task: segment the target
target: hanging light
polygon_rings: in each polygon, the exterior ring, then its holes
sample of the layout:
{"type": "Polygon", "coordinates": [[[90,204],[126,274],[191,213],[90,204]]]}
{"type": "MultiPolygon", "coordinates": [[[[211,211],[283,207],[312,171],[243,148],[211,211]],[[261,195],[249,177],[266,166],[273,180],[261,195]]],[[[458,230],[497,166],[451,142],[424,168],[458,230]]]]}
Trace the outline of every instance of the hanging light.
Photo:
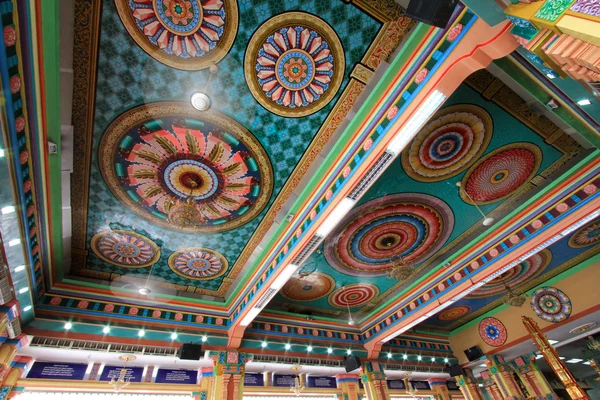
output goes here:
{"type": "Polygon", "coordinates": [[[213,74],[218,73],[218,68],[216,64],[212,64],[209,69],[210,74],[206,84],[203,90],[195,93],[191,96],[190,101],[193,107],[199,111],[205,111],[209,109],[211,105],[211,101],[208,95],[208,90],[213,74]]]}
{"type": "Polygon", "coordinates": [[[148,295],[152,292],[150,288],[149,287],[149,281],[152,274],[153,268],[155,264],[152,264],[151,268],[148,275],[145,283],[144,286],[138,288],[138,293],[142,295],[148,295]]]}
{"type": "Polygon", "coordinates": [[[122,361],[124,361],[124,367],[120,370],[118,378],[112,377],[109,383],[113,388],[115,392],[118,392],[130,384],[130,377],[127,377],[127,362],[132,361],[136,359],[136,355],[122,355],[118,358],[122,361]]]}
{"type": "Polygon", "coordinates": [[[485,226],[489,226],[493,224],[495,220],[491,217],[488,217],[479,207],[471,197],[466,190],[463,189],[462,186],[461,182],[457,182],[456,185],[459,189],[459,192],[461,192],[465,194],[470,200],[472,204],[476,207],[479,212],[484,218],[483,222],[481,223],[485,226]]]}
{"type": "MultiPolygon", "coordinates": [[[[294,380],[294,384],[290,387],[290,391],[294,393],[298,397],[305,388],[304,383],[303,385],[300,381],[299,376],[296,376],[294,380]]],[[[290,369],[296,373],[297,375],[299,371],[300,371],[302,367],[298,364],[294,364],[290,369]]]]}
{"type": "Polygon", "coordinates": [[[201,226],[204,221],[205,223],[205,218],[197,207],[196,202],[192,195],[194,190],[190,188],[190,194],[185,199],[171,200],[166,204],[167,208],[167,222],[181,228],[194,230],[201,226]]]}
{"type": "MultiPolygon", "coordinates": [[[[348,312],[349,317],[348,321],[348,325],[353,326],[357,323],[356,322],[353,318],[349,307],[349,304],[346,298],[344,297],[345,299],[348,312]]],[[[344,287],[342,287],[342,290],[344,290],[344,287]]]]}
{"type": "Polygon", "coordinates": [[[402,282],[406,281],[414,275],[414,270],[412,266],[408,263],[402,257],[398,257],[398,258],[392,261],[392,269],[388,273],[388,277],[397,281],[402,282]]]}
{"type": "Polygon", "coordinates": [[[504,303],[510,306],[516,307],[520,307],[524,304],[527,299],[526,293],[515,292],[507,285],[503,279],[501,279],[507,291],[507,295],[503,299],[504,303]]]}

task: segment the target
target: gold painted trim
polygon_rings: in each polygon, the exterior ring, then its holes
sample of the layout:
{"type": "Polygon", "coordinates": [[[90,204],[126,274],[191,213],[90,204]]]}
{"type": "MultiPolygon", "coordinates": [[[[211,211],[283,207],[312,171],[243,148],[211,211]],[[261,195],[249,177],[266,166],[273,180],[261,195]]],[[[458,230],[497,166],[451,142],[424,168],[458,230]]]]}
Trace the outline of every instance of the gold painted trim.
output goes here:
{"type": "Polygon", "coordinates": [[[161,251],[157,244],[149,238],[145,236],[132,231],[120,230],[106,230],[97,233],[92,238],[90,242],[90,246],[94,254],[104,261],[123,268],[135,269],[147,267],[155,263],[160,259],[161,251]],[[110,233],[114,233],[131,236],[144,241],[151,247],[154,253],[153,257],[147,262],[143,264],[129,265],[114,262],[114,261],[104,256],[97,248],[98,243],[105,235],[110,233]]]}
{"type": "Polygon", "coordinates": [[[253,96],[264,108],[277,115],[285,117],[302,117],[315,113],[328,105],[338,92],[345,75],[345,56],[341,42],[333,28],[325,21],[311,14],[303,12],[288,12],[276,16],[263,23],[252,36],[248,44],[244,61],[244,72],[246,81],[253,96]],[[255,66],[258,53],[266,38],[275,33],[281,28],[295,25],[305,27],[318,32],[328,44],[334,61],[333,77],[328,88],[320,98],[305,107],[292,108],[279,105],[268,98],[258,83],[255,66]]]}
{"type": "Polygon", "coordinates": [[[170,269],[178,275],[191,280],[211,280],[221,276],[227,272],[229,266],[226,258],[220,253],[216,251],[207,248],[199,247],[186,247],[178,250],[174,252],[169,256],[168,263],[170,269]],[[221,270],[217,274],[205,277],[195,277],[182,273],[174,267],[174,263],[176,258],[181,255],[185,253],[191,251],[198,251],[210,254],[218,258],[221,262],[223,266],[221,270]]]}
{"type": "Polygon", "coordinates": [[[117,11],[124,26],[130,35],[141,48],[153,58],[162,63],[174,68],[185,70],[199,70],[207,68],[223,59],[229,52],[234,42],[238,28],[238,11],[237,0],[223,0],[223,7],[225,11],[225,26],[223,30],[223,35],[215,47],[203,56],[187,59],[171,55],[165,52],[150,42],[146,36],[141,32],[136,23],[128,5],[130,1],[124,0],[114,0],[117,11]]]}

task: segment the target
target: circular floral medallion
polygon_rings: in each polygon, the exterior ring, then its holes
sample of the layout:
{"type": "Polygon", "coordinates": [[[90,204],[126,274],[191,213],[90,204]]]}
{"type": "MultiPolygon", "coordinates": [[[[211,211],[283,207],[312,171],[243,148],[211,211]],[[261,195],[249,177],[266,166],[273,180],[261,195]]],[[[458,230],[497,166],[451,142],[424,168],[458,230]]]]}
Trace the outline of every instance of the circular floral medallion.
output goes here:
{"type": "Polygon", "coordinates": [[[104,180],[114,195],[135,213],[157,225],[173,230],[208,233],[227,231],[245,224],[257,216],[266,205],[272,193],[273,175],[271,164],[265,151],[256,138],[242,126],[230,118],[215,111],[198,112],[185,103],[171,102],[160,102],[137,107],[119,116],[108,128],[102,137],[99,147],[99,164],[104,180]],[[198,213],[196,226],[184,227],[166,222],[172,206],[190,200],[198,213]]]}
{"type": "Polygon", "coordinates": [[[146,237],[131,231],[114,230],[100,232],[92,237],[90,245],[92,251],[101,259],[107,262],[121,267],[134,268],[139,268],[146,267],[155,263],[160,257],[160,249],[153,241],[146,237]]]}
{"type": "Polygon", "coordinates": [[[550,263],[552,258],[552,254],[548,249],[544,249],[528,258],[506,272],[490,281],[481,287],[467,295],[466,298],[479,298],[499,295],[506,293],[506,284],[512,289],[516,289],[534,279],[542,273],[550,263]]]}
{"type": "Polygon", "coordinates": [[[438,314],[437,318],[441,321],[450,321],[455,320],[467,314],[471,311],[471,306],[456,306],[448,309],[444,310],[438,314]]]}
{"type": "Polygon", "coordinates": [[[297,275],[293,276],[284,286],[281,292],[282,296],[290,300],[303,302],[316,300],[326,296],[335,288],[335,281],[331,276],[321,273],[315,272],[305,276],[297,275]]]}
{"type": "Polygon", "coordinates": [[[546,321],[557,323],[565,320],[570,316],[572,309],[571,301],[565,293],[558,289],[553,287],[542,287],[533,292],[530,304],[537,316],[546,321]]]}
{"type": "Polygon", "coordinates": [[[454,226],[454,216],[449,206],[441,200],[430,195],[411,193],[404,193],[386,196],[370,201],[352,210],[333,233],[325,240],[325,256],[329,264],[342,273],[355,276],[383,276],[394,267],[393,261],[400,257],[406,262],[417,263],[431,256],[446,242],[454,226]]]}
{"type": "Polygon", "coordinates": [[[228,263],[225,257],[219,253],[209,249],[197,247],[198,248],[184,248],[174,252],[170,256],[168,260],[169,267],[177,274],[184,277],[197,280],[203,280],[212,279],[221,276],[227,271],[228,263]]]}
{"type": "Polygon", "coordinates": [[[600,241],[600,221],[596,219],[588,223],[582,227],[577,230],[571,237],[568,242],[569,247],[578,248],[587,247],[596,244],[600,241]]]}
{"type": "Polygon", "coordinates": [[[347,285],[336,290],[329,296],[328,301],[331,306],[338,308],[348,308],[346,307],[354,308],[362,306],[367,303],[379,294],[379,290],[378,287],[372,284],[353,284],[347,285]]]}
{"type": "Polygon", "coordinates": [[[510,196],[524,184],[530,181],[539,169],[542,158],[542,151],[532,143],[514,143],[495,150],[485,156],[469,169],[463,178],[460,194],[466,203],[487,204],[495,202],[510,196]]]}
{"type": "Polygon", "coordinates": [[[467,168],[477,160],[486,149],[492,136],[493,126],[490,115],[480,107],[469,105],[455,105],[440,110],[426,126],[422,129],[411,143],[402,153],[402,164],[404,169],[410,177],[416,180],[426,182],[442,181],[458,174],[467,168]]]}
{"type": "Polygon", "coordinates": [[[313,15],[301,12],[288,12],[269,19],[257,30],[250,40],[244,62],[244,69],[247,82],[253,95],[262,106],[275,114],[288,117],[297,117],[309,115],[326,106],[336,94],[343,79],[345,64],[343,49],[339,39],[333,29],[324,21],[313,15]]]}
{"type": "Polygon", "coordinates": [[[140,47],[156,60],[172,67],[187,70],[197,70],[205,68],[220,61],[228,52],[234,41],[238,26],[237,0],[140,0],[130,1],[114,0],[119,15],[128,32],[140,47]]]}
{"type": "Polygon", "coordinates": [[[485,343],[491,346],[496,347],[502,346],[506,342],[507,338],[507,332],[505,327],[501,321],[496,318],[490,317],[482,319],[479,325],[479,332],[480,336],[485,343]]]}

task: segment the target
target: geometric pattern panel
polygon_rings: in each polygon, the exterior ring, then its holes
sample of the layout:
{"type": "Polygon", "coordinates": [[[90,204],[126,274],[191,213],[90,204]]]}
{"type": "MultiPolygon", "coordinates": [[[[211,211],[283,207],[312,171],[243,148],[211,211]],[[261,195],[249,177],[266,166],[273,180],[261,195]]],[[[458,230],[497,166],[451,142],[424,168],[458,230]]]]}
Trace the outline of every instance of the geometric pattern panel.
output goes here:
{"type": "Polygon", "coordinates": [[[487,344],[494,347],[498,347],[503,345],[507,339],[507,333],[506,328],[502,322],[496,318],[492,317],[489,317],[482,320],[479,325],[479,333],[482,340],[487,344]]]}
{"type": "Polygon", "coordinates": [[[552,287],[543,287],[536,290],[532,295],[530,305],[539,318],[549,322],[557,323],[565,320],[570,316],[572,309],[571,301],[567,295],[559,289],[552,287]]]}

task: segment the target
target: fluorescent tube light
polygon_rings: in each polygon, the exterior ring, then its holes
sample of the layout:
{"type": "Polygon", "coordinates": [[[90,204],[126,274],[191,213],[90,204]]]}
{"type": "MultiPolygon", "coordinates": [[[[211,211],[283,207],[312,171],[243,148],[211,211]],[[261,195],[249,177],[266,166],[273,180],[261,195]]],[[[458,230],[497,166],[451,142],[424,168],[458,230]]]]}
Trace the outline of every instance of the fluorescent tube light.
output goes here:
{"type": "Polygon", "coordinates": [[[355,205],[356,201],[346,197],[342,201],[335,206],[335,207],[322,223],[317,230],[316,234],[324,238],[335,228],[352,208],[355,205]]]}

